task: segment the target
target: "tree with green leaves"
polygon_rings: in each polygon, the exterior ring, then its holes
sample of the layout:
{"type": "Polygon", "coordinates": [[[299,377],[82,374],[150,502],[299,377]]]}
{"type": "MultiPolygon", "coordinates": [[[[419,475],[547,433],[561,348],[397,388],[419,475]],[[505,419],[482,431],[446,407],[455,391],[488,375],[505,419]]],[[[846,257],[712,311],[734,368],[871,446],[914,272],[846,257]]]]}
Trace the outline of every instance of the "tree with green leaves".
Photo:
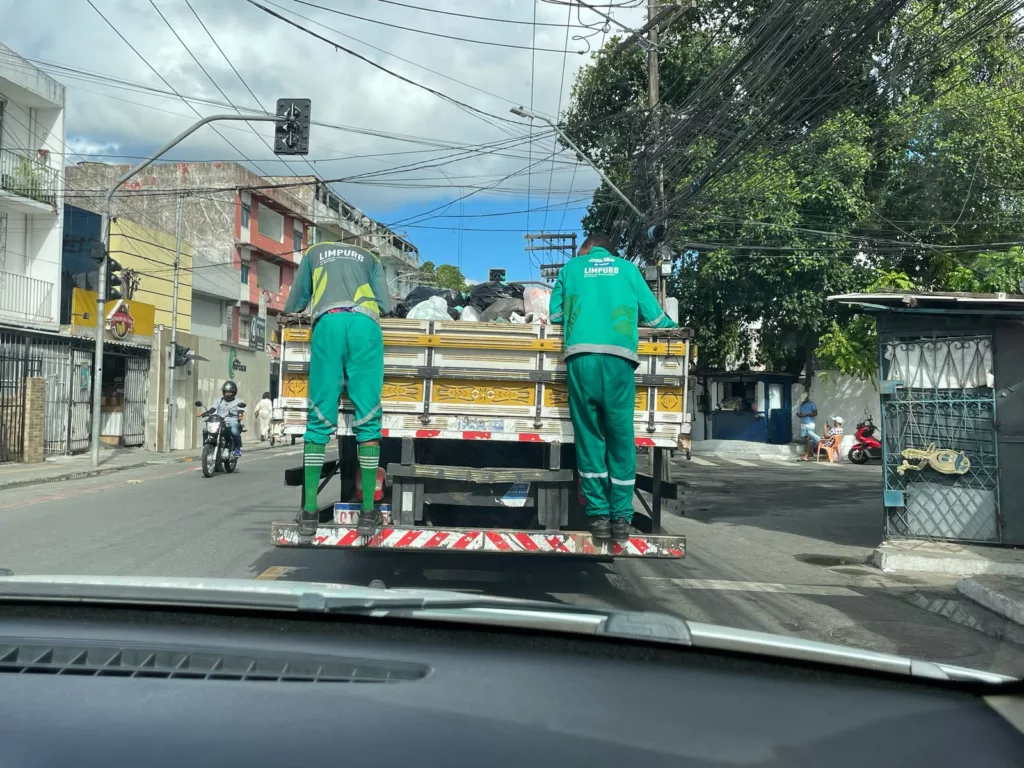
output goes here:
{"type": "Polygon", "coordinates": [[[468,285],[460,268],[454,265],[444,264],[436,267],[433,261],[425,261],[420,266],[418,274],[419,283],[439,288],[455,290],[462,293],[468,290],[468,285]]]}
{"type": "Polygon", "coordinates": [[[461,270],[455,265],[445,264],[438,267],[436,271],[436,286],[440,288],[449,289],[462,293],[468,290],[468,286],[465,278],[461,270]]]}
{"type": "MultiPolygon", "coordinates": [[[[856,26],[829,39],[794,39],[801,55],[818,57],[826,74],[811,86],[807,67],[770,67],[756,59],[757,51],[772,45],[763,20],[769,4],[752,0],[744,4],[709,2],[689,11],[661,37],[661,131],[677,139],[659,147],[646,106],[646,66],[638,48],[615,57],[601,54],[579,72],[562,125],[572,139],[646,210],[654,210],[655,171],[660,167],[669,204],[669,241],[677,255],[670,291],[680,299],[681,320],[695,328],[703,367],[720,367],[756,358],[774,369],[811,372],[814,363],[864,377],[875,375],[874,321],[826,300],[831,294],[872,289],[985,291],[1017,291],[1024,269],[1019,235],[1024,189],[1024,36],[993,0],[912,0],[853,45],[846,42],[862,31],[856,26]],[[842,55],[828,47],[845,45],[842,55]]],[[[616,229],[622,207],[604,184],[596,192],[583,226],[588,231],[616,229]]],[[[816,8],[794,3],[794,19],[808,26],[816,8]]]]}

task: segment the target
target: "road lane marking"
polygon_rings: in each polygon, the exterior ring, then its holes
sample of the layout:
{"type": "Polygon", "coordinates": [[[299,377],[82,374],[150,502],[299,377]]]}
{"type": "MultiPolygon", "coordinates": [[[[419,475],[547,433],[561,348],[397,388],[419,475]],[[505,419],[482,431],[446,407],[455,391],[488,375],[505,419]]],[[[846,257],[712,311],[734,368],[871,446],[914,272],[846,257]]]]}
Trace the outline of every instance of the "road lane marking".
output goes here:
{"type": "Polygon", "coordinates": [[[695,464],[699,466],[719,466],[715,463],[707,460],[696,456],[691,456],[690,461],[695,464]]]}
{"type": "Polygon", "coordinates": [[[256,580],[277,580],[299,569],[298,567],[274,566],[267,569],[255,577],[256,580]]]}
{"type": "Polygon", "coordinates": [[[646,580],[653,581],[666,582],[684,589],[769,593],[777,593],[806,595],[856,597],[863,597],[862,593],[841,586],[789,584],[719,580],[690,579],[658,577],[642,577],[646,580]]]}
{"type": "Polygon", "coordinates": [[[723,458],[723,460],[732,464],[745,467],[753,467],[757,466],[755,463],[740,459],[723,458]]]}

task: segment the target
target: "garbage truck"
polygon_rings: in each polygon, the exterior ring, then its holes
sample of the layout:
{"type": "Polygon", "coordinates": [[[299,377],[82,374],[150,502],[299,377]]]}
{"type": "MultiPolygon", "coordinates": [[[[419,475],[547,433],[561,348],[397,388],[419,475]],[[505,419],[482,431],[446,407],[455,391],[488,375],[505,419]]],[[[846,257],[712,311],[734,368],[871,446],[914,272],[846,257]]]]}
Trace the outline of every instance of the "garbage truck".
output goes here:
{"type": "MultiPolygon", "coordinates": [[[[691,419],[687,381],[693,345],[692,329],[641,329],[636,383],[635,440],[638,452],[648,451],[650,473],[637,475],[636,493],[643,509],[633,516],[634,535],[625,543],[596,540],[586,531],[584,502],[577,480],[573,430],[569,415],[561,327],[541,323],[475,322],[386,318],[381,319],[385,350],[381,466],[387,471],[383,499],[384,526],[372,537],[360,536],[355,527],[359,508],[358,467],[350,401],[341,397],[336,457],[328,456],[321,473],[320,492],[337,476],[340,494],[329,517],[324,509],[315,536],[301,536],[294,521],[272,523],[272,540],[276,546],[484,552],[606,558],[631,557],[680,558],[685,556],[685,537],[662,533],[662,500],[677,498],[677,486],[667,478],[666,455],[677,450],[689,456],[691,419]]],[[[282,324],[279,405],[283,411],[283,434],[295,438],[303,434],[306,422],[311,329],[307,317],[282,324]]],[[[285,470],[285,485],[303,488],[302,466],[285,470]]]]}

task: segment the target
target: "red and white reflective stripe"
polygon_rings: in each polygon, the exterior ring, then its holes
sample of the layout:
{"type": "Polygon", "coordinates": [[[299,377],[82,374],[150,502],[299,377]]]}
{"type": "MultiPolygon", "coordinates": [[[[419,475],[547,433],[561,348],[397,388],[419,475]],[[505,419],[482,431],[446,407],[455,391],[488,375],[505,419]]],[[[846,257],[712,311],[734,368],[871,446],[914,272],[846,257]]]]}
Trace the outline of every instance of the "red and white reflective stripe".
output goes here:
{"type": "Polygon", "coordinates": [[[511,530],[484,530],[417,528],[401,528],[386,524],[368,540],[350,525],[320,525],[314,537],[300,537],[295,523],[273,523],[273,543],[278,546],[354,547],[378,549],[421,549],[501,553],[661,558],[677,559],[685,556],[685,536],[632,536],[627,543],[595,543],[589,533],[573,531],[546,532],[511,530]]]}

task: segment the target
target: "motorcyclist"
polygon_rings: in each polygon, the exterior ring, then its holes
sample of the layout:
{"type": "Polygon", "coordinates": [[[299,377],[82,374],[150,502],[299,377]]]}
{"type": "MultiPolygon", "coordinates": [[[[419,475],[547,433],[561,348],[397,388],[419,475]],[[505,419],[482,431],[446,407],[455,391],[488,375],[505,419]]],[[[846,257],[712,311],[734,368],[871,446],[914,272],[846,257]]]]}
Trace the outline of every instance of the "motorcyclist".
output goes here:
{"type": "Polygon", "coordinates": [[[238,389],[235,382],[228,380],[221,387],[222,397],[215,400],[210,407],[211,412],[223,418],[225,424],[230,430],[234,447],[233,454],[236,458],[241,456],[241,424],[244,417],[244,410],[240,407],[239,402],[236,398],[238,389]]]}

